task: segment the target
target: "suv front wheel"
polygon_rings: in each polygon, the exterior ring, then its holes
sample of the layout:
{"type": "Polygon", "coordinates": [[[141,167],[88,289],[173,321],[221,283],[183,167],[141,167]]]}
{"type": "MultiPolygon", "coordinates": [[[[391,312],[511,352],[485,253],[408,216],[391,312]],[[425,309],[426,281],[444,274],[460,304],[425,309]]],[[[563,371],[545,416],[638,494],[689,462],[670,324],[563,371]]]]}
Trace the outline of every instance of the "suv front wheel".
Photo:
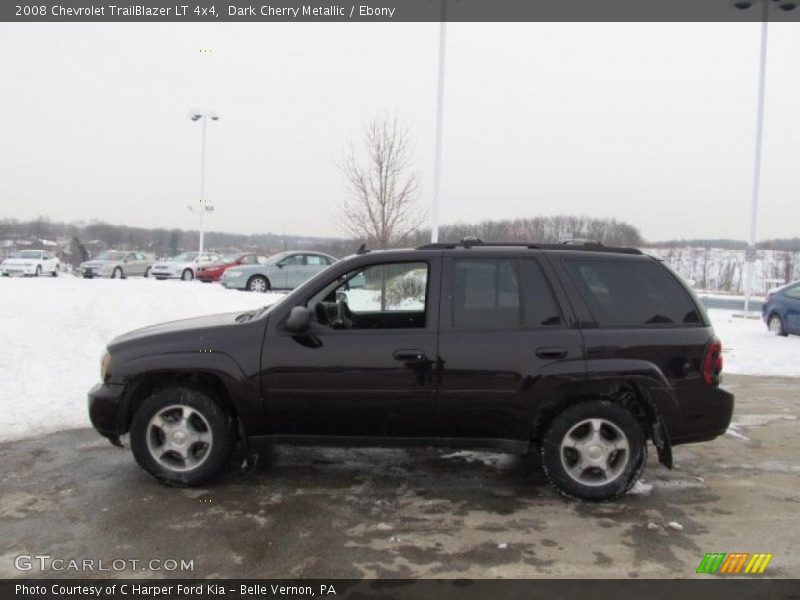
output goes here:
{"type": "Polygon", "coordinates": [[[630,489],[638,479],[645,465],[647,453],[646,437],[640,424],[628,410],[617,404],[606,401],[586,401],[568,408],[556,416],[550,424],[542,440],[541,451],[543,467],[549,479],[562,494],[570,497],[588,500],[607,500],[620,496],[630,489]]]}
{"type": "Polygon", "coordinates": [[[134,415],[130,433],[130,443],[135,459],[142,468],[164,483],[186,486],[198,485],[216,476],[223,468],[229,455],[234,439],[234,430],[232,420],[214,399],[203,391],[193,388],[176,386],[157,390],[147,397],[134,415]]]}

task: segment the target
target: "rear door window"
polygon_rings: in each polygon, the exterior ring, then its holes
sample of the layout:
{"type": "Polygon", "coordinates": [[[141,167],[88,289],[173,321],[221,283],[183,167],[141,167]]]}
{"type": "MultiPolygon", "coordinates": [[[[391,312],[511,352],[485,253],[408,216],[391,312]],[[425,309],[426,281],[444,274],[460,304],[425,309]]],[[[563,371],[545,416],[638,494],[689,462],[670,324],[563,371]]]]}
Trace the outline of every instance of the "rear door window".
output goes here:
{"type": "Polygon", "coordinates": [[[523,297],[523,320],[525,325],[531,327],[543,327],[558,326],[563,323],[562,316],[550,286],[539,264],[534,259],[522,259],[521,266],[523,297]]]}
{"type": "Polygon", "coordinates": [[[575,282],[580,289],[598,325],[602,327],[671,327],[692,325],[697,326],[702,325],[702,319],[692,299],[673,274],[661,265],[652,261],[615,260],[567,259],[565,263],[575,282]]]}
{"type": "Polygon", "coordinates": [[[533,259],[507,258],[479,258],[457,259],[453,261],[453,283],[452,324],[455,329],[480,329],[535,328],[559,326],[563,323],[562,317],[548,280],[537,261],[533,259]]]}
{"type": "Polygon", "coordinates": [[[454,259],[454,272],[452,325],[457,328],[469,329],[476,328],[508,328],[521,326],[522,318],[519,281],[516,261],[512,259],[477,259],[454,259]]]}

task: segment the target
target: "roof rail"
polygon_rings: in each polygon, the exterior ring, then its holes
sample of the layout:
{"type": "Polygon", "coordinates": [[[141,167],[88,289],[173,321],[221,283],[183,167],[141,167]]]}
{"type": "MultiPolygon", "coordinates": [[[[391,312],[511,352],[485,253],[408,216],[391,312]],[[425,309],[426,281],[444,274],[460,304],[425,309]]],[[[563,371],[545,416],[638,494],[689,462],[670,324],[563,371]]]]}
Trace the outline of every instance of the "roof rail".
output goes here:
{"type": "Polygon", "coordinates": [[[583,238],[575,238],[573,239],[564,239],[560,241],[561,244],[566,245],[587,245],[604,246],[600,241],[587,239],[583,238]]]}
{"type": "Polygon", "coordinates": [[[569,240],[559,243],[551,243],[499,242],[485,242],[477,238],[465,238],[460,242],[441,242],[425,244],[414,248],[418,250],[440,250],[462,248],[468,249],[479,246],[483,248],[521,248],[537,250],[581,250],[599,252],[630,254],[639,255],[643,253],[638,248],[626,247],[606,246],[599,242],[584,240],[569,240]]]}

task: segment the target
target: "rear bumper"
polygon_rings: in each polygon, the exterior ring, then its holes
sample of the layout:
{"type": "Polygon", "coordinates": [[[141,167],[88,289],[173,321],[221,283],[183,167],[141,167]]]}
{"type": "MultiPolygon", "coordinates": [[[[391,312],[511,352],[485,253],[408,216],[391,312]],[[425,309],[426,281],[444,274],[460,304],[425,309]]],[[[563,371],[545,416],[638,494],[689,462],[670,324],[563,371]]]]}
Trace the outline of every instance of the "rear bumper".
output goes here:
{"type": "Polygon", "coordinates": [[[100,434],[108,438],[114,443],[118,443],[119,436],[123,433],[123,421],[124,397],[125,385],[98,383],[88,393],[88,410],[91,423],[100,434]]]}
{"type": "Polygon", "coordinates": [[[197,280],[205,282],[216,282],[220,280],[221,274],[214,275],[212,274],[207,274],[203,272],[198,272],[196,276],[197,280]]]}
{"type": "Polygon", "coordinates": [[[735,398],[733,394],[719,387],[715,387],[704,391],[702,399],[695,399],[702,404],[702,417],[692,419],[692,425],[676,434],[670,431],[670,441],[672,445],[709,441],[725,433],[729,427],[733,414],[735,398]]]}

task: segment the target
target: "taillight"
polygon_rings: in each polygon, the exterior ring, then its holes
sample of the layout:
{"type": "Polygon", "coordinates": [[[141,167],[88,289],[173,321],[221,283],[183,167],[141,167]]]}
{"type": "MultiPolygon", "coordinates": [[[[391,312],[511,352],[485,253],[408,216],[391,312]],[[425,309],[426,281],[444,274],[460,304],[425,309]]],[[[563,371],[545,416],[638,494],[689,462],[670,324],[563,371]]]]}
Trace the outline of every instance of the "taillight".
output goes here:
{"type": "Polygon", "coordinates": [[[702,373],[704,382],[708,385],[718,385],[723,367],[722,348],[722,343],[718,340],[714,340],[707,345],[703,361],[703,366],[702,373]]]}

